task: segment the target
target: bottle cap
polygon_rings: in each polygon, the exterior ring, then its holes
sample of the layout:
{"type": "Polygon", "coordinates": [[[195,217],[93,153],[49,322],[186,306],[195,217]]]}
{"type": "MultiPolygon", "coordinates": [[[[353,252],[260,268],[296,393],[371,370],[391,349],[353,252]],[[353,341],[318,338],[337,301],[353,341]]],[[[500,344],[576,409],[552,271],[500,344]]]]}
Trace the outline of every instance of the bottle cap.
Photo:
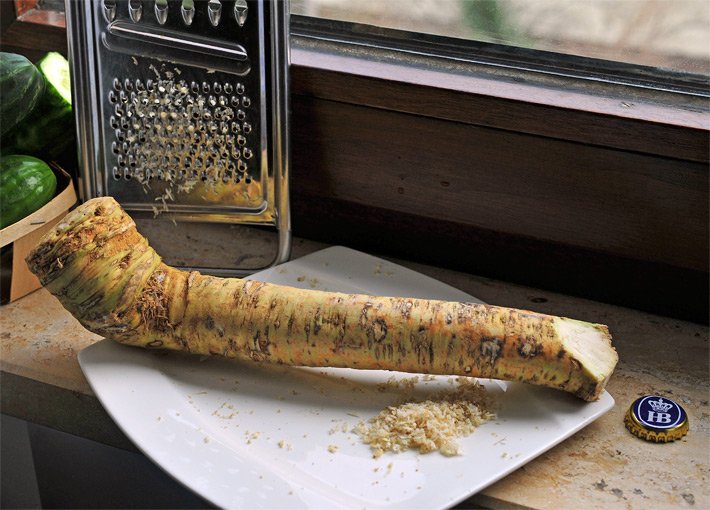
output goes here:
{"type": "Polygon", "coordinates": [[[627,412],[624,421],[627,429],[633,434],[645,440],[660,443],[670,442],[681,438],[687,434],[689,427],[688,417],[684,409],[675,402],[669,399],[655,395],[649,395],[637,399],[631,406],[627,412]]]}

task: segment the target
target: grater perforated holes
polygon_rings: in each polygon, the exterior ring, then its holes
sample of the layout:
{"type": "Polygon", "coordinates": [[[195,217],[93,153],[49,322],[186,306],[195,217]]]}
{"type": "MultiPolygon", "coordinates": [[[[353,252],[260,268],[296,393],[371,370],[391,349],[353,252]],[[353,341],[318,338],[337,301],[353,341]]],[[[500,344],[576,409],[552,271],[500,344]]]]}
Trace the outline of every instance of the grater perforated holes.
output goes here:
{"type": "Polygon", "coordinates": [[[103,11],[105,18],[109,23],[113,21],[116,15],[116,0],[104,0],[104,6],[103,11]]]}
{"type": "Polygon", "coordinates": [[[154,9],[156,21],[163,26],[168,20],[168,0],[156,0],[154,9]]]}
{"type": "Polygon", "coordinates": [[[141,0],[129,0],[129,15],[132,21],[138,23],[142,16],[142,10],[143,8],[141,0]]]}
{"type": "MultiPolygon", "coordinates": [[[[109,91],[108,101],[115,106],[110,122],[115,132],[115,143],[111,146],[123,178],[133,177],[148,191],[150,181],[155,180],[178,184],[177,191],[187,191],[198,179],[204,182],[252,182],[247,174],[249,167],[245,160],[252,158],[253,152],[248,147],[247,135],[252,131],[251,125],[233,120],[245,121],[246,111],[232,107],[251,104],[248,97],[224,96],[234,90],[244,92],[243,84],[174,81],[172,72],[169,79],[162,79],[156,71],[156,79],[114,80],[114,90],[109,91]]],[[[166,187],[160,200],[164,199],[173,192],[166,187]]]]}

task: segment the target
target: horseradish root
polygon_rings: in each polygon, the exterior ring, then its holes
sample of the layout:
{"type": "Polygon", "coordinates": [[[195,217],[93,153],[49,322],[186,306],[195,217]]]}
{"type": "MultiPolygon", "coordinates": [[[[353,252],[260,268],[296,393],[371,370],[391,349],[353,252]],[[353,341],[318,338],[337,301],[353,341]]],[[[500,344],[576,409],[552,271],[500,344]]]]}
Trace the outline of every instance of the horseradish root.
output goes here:
{"type": "Polygon", "coordinates": [[[521,310],[486,305],[397,297],[381,297],[299,289],[256,281],[210,276],[178,270],[164,264],[120,206],[112,198],[96,198],[73,210],[49,233],[27,257],[27,264],[40,280],[88,330],[125,344],[149,348],[161,348],[292,365],[393,370],[416,373],[459,375],[527,382],[568,391],[585,400],[597,400],[618,361],[606,326],[521,310]]]}

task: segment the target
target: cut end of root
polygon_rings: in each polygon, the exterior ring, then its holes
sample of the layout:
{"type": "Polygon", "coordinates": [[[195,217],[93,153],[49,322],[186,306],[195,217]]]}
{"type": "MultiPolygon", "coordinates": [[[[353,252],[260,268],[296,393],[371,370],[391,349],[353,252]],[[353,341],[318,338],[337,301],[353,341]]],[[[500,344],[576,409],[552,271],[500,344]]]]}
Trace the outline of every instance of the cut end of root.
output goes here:
{"type": "Polygon", "coordinates": [[[567,352],[584,367],[585,372],[584,377],[588,382],[575,393],[581,398],[588,401],[598,400],[608,381],[618,361],[618,355],[611,342],[611,336],[607,327],[603,325],[587,323],[567,318],[556,319],[558,333],[567,352]]]}

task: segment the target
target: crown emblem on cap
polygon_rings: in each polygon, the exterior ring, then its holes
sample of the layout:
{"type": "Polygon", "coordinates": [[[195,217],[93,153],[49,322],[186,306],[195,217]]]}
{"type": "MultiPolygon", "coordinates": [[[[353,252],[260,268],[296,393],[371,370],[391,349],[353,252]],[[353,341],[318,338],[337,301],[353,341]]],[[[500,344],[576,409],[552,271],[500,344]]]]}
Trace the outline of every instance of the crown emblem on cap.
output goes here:
{"type": "Polygon", "coordinates": [[[648,403],[654,411],[659,412],[666,412],[673,407],[673,403],[664,402],[660,396],[658,400],[649,400],[648,403]]]}

